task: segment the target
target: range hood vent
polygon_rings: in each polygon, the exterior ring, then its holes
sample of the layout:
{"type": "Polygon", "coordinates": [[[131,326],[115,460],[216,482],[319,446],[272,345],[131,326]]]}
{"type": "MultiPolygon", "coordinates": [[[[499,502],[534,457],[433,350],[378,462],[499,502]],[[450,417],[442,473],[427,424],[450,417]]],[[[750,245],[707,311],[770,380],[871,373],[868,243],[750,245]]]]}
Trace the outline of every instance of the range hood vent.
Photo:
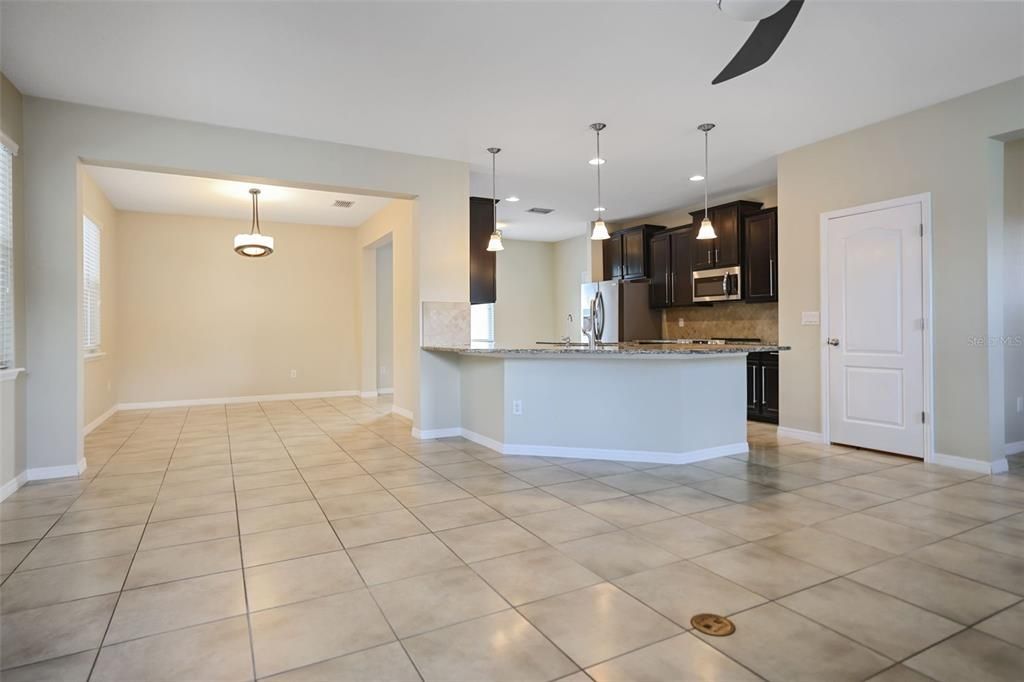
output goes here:
{"type": "Polygon", "coordinates": [[[546,215],[552,213],[555,209],[535,207],[527,210],[526,212],[531,213],[546,215]]]}
{"type": "Polygon", "coordinates": [[[334,200],[333,206],[340,208],[350,208],[354,205],[355,201],[339,200],[334,200]]]}

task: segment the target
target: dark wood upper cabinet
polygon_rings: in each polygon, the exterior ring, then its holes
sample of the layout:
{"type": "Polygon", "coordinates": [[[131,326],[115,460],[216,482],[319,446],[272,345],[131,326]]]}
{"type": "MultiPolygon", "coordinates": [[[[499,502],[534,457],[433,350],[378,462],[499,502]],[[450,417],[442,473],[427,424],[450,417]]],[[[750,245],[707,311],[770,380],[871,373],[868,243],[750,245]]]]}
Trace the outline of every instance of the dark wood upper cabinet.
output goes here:
{"type": "Polygon", "coordinates": [[[603,241],[604,279],[642,279],[650,276],[650,263],[649,244],[652,237],[666,228],[662,226],[648,225],[640,225],[612,232],[610,239],[603,241]]]}
{"type": "Polygon", "coordinates": [[[470,271],[470,304],[492,303],[496,302],[496,252],[486,250],[494,226],[493,215],[493,200],[489,198],[470,197],[470,237],[469,241],[470,271]]]}
{"type": "MultiPolygon", "coordinates": [[[[761,209],[762,203],[747,201],[737,201],[708,208],[708,213],[718,238],[711,240],[700,240],[695,242],[693,264],[694,270],[740,266],[743,249],[743,235],[741,229],[743,217],[761,209]]],[[[695,227],[699,226],[704,217],[704,210],[691,212],[695,227]]]]}
{"type": "Polygon", "coordinates": [[[672,267],[670,242],[671,234],[667,232],[653,236],[650,242],[650,304],[652,308],[661,308],[668,307],[671,302],[671,285],[672,267]]]}
{"type": "Polygon", "coordinates": [[[688,227],[677,228],[656,234],[650,240],[650,252],[651,306],[657,308],[692,305],[692,257],[694,228],[688,227]]]}
{"type": "Polygon", "coordinates": [[[744,216],[743,228],[745,248],[744,263],[745,299],[748,303],[778,301],[778,282],[777,209],[773,208],[744,216]]]}

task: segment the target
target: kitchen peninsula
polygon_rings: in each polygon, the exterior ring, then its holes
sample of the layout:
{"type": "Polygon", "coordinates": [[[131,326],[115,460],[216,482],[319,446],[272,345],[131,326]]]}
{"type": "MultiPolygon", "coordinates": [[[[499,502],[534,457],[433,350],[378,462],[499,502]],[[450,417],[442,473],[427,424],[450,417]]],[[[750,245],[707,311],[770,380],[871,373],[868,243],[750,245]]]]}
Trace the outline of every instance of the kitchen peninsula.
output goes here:
{"type": "Polygon", "coordinates": [[[622,343],[590,349],[584,346],[541,345],[509,347],[481,344],[422,347],[426,353],[456,355],[460,384],[461,435],[505,454],[575,457],[665,463],[686,463],[746,452],[746,354],[789,349],[785,347],[754,344],[716,345],[622,343]]]}

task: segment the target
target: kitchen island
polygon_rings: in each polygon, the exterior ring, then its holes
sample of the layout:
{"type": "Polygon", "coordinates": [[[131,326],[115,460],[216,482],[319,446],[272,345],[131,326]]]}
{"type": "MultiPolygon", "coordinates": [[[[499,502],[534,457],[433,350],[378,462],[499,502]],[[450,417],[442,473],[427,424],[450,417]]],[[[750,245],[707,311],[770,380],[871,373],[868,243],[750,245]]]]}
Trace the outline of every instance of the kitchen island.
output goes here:
{"type": "MultiPolygon", "coordinates": [[[[625,343],[597,347],[548,345],[506,347],[487,344],[456,346],[423,346],[423,351],[455,357],[460,381],[460,428],[447,430],[506,454],[571,457],[664,463],[685,463],[746,452],[746,354],[788,349],[780,346],[755,344],[709,345],[625,343]]],[[[427,438],[443,434],[420,434],[427,438]]]]}

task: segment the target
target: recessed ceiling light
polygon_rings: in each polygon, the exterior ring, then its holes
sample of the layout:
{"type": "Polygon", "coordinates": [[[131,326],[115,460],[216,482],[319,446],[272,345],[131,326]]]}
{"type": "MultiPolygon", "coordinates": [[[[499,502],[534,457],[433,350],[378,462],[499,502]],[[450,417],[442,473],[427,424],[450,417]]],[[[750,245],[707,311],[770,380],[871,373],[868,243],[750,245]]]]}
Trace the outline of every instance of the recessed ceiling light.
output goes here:
{"type": "Polygon", "coordinates": [[[497,225],[498,229],[504,229],[507,227],[507,223],[501,222],[497,222],[497,225]]]}
{"type": "Polygon", "coordinates": [[[690,177],[689,180],[692,182],[697,182],[702,181],[706,178],[702,175],[697,174],[690,177]]]}
{"type": "Polygon", "coordinates": [[[596,158],[592,158],[589,162],[590,165],[601,165],[605,163],[605,159],[598,157],[594,157],[596,158]]]}
{"type": "Polygon", "coordinates": [[[506,198],[506,201],[511,202],[516,202],[520,201],[519,197],[514,195],[506,198]]]}
{"type": "Polygon", "coordinates": [[[593,210],[596,212],[604,212],[606,209],[603,207],[595,207],[593,210]]]}

